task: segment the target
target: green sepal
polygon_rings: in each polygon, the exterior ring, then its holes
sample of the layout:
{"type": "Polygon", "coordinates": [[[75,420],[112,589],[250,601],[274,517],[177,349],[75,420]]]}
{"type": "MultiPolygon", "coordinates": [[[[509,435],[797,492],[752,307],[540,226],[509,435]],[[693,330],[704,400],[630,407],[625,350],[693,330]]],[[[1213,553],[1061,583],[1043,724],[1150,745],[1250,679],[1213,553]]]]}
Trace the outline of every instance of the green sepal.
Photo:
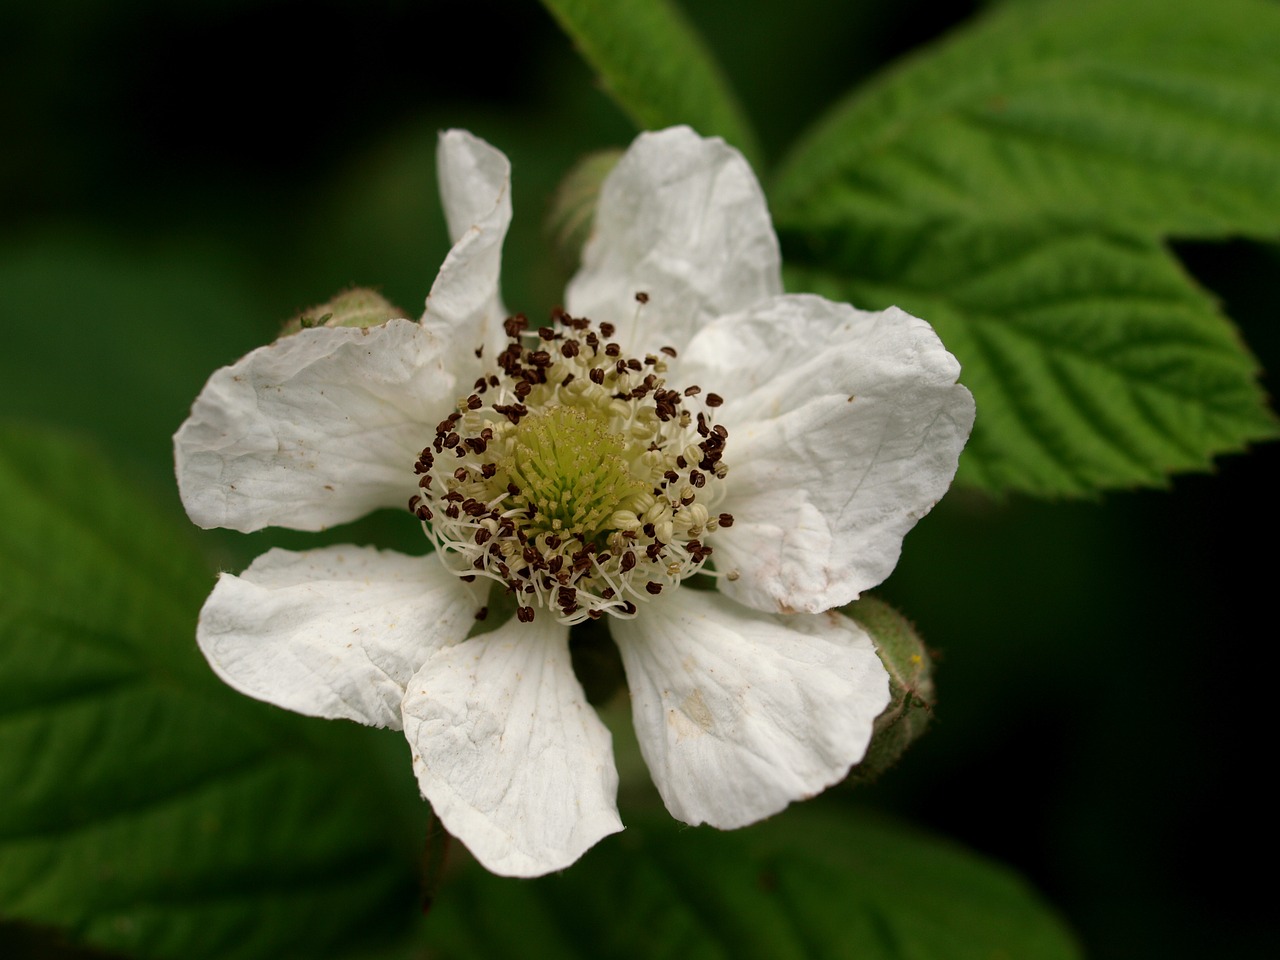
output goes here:
{"type": "Polygon", "coordinates": [[[622,150],[613,149],[593,152],[581,158],[562,179],[552,199],[546,222],[546,230],[562,266],[568,273],[578,269],[583,247],[591,234],[597,202],[602,183],[622,156],[622,150]]]}

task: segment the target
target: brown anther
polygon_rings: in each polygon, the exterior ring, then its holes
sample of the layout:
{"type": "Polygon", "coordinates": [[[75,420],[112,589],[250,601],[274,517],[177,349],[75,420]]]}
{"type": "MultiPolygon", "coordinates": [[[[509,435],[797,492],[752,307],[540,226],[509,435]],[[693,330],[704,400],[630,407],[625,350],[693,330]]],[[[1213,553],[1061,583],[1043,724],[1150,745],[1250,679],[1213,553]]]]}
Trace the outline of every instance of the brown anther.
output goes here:
{"type": "Polygon", "coordinates": [[[627,572],[634,568],[637,562],[635,554],[631,550],[627,550],[621,555],[620,568],[622,572],[627,572]]]}
{"type": "Polygon", "coordinates": [[[487,606],[482,606],[476,613],[474,618],[478,621],[482,621],[486,619],[489,611],[487,606]]]}
{"type": "Polygon", "coordinates": [[[517,619],[523,623],[529,623],[533,621],[535,617],[535,609],[531,606],[519,606],[517,609],[517,619]]]}
{"type": "Polygon", "coordinates": [[[732,526],[734,522],[734,519],[732,515],[728,513],[721,513],[718,517],[719,526],[727,528],[732,526]]]}
{"type": "Polygon", "coordinates": [[[547,341],[553,341],[556,337],[556,333],[552,327],[540,327],[537,332],[540,339],[547,341]]]}
{"type": "MultiPolygon", "coordinates": [[[[621,348],[617,343],[611,342],[606,344],[604,352],[609,358],[618,358],[621,354],[621,348]]],[[[610,334],[606,333],[607,337],[610,334]]]]}
{"type": "Polygon", "coordinates": [[[670,346],[664,346],[660,348],[660,352],[672,358],[677,357],[677,352],[675,348],[670,346]]]}
{"type": "Polygon", "coordinates": [[[698,395],[701,391],[701,387],[696,385],[692,385],[684,389],[684,396],[689,397],[698,395]]]}
{"type": "Polygon", "coordinates": [[[490,540],[492,536],[491,532],[486,527],[477,527],[474,537],[474,542],[478,545],[482,545],[490,540]]]}
{"type": "Polygon", "coordinates": [[[714,408],[721,406],[724,401],[722,397],[714,393],[708,393],[705,399],[706,406],[714,408]]]}
{"type": "Polygon", "coordinates": [[[706,480],[704,474],[695,469],[689,472],[689,481],[692,486],[696,488],[701,488],[705,486],[706,480]]]}
{"type": "Polygon", "coordinates": [[[602,322],[599,326],[601,334],[605,337],[612,337],[616,330],[616,328],[614,324],[607,322],[602,322]]]}
{"type": "Polygon", "coordinates": [[[600,368],[592,368],[588,375],[590,380],[597,385],[602,385],[605,378],[604,370],[600,368]]]}
{"type": "Polygon", "coordinates": [[[467,481],[469,474],[465,467],[460,467],[455,470],[453,475],[456,480],[460,481],[467,481]]]}
{"type": "Polygon", "coordinates": [[[483,402],[477,394],[472,394],[467,398],[466,405],[469,410],[475,410],[480,408],[483,404],[483,402]]]}
{"type": "Polygon", "coordinates": [[[484,345],[482,344],[475,349],[474,353],[477,358],[481,358],[483,354],[484,345]]]}
{"type": "Polygon", "coordinates": [[[646,292],[640,291],[635,293],[635,298],[637,302],[644,304],[649,302],[649,296],[646,292]]]}
{"type": "Polygon", "coordinates": [[[661,593],[662,589],[662,584],[652,581],[646,583],[645,590],[652,595],[657,595],[661,593]]]}
{"type": "Polygon", "coordinates": [[[497,464],[490,462],[482,465],[481,468],[481,476],[485,479],[490,479],[497,473],[497,464]]]}
{"type": "Polygon", "coordinates": [[[560,349],[561,355],[567,358],[572,358],[578,356],[580,351],[580,346],[577,340],[567,340],[561,345],[560,349]]]}

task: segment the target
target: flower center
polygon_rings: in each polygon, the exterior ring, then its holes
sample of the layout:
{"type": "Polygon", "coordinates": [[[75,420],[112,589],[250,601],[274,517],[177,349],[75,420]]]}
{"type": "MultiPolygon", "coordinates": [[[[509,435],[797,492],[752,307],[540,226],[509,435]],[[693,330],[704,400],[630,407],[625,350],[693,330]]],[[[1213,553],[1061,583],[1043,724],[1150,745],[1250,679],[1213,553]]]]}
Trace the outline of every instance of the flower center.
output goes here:
{"type": "Polygon", "coordinates": [[[508,346],[443,422],[415,465],[421,491],[409,502],[448,569],[466,580],[481,576],[502,582],[516,596],[518,619],[531,622],[539,605],[568,625],[605,614],[634,617],[637,606],[701,570],[713,550],[703,539],[734,521],[730,514],[711,512],[723,496],[725,427],[713,424],[709,412],[722,401],[692,385],[680,391],[667,388],[664,376],[672,347],[642,359],[624,356],[608,323],[595,325],[557,312],[560,328],[544,327],[529,335],[522,315],[507,319],[508,346]]]}
{"type": "MultiPolygon", "coordinates": [[[[521,493],[512,499],[526,506],[525,535],[535,537],[540,533],[576,536],[586,542],[595,542],[616,511],[633,505],[645,490],[645,481],[636,476],[627,457],[630,447],[624,434],[613,432],[606,412],[590,408],[560,405],[523,417],[515,430],[513,455],[504,466],[521,493]]],[[[642,465],[638,465],[641,476],[649,472],[642,465]]]]}

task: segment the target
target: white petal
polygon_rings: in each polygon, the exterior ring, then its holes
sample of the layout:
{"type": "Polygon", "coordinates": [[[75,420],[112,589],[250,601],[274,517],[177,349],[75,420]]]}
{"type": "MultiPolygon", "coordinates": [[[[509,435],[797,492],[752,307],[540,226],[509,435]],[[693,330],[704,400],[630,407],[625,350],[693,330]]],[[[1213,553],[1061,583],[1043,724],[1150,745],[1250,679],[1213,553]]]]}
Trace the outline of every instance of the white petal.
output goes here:
{"type": "Polygon", "coordinates": [[[396,320],[371,328],[317,328],[305,330],[258,349],[212,375],[174,439],[177,478],[182,501],[191,519],[202,527],[227,527],[246,532],[273,525],[313,531],[351,520],[379,507],[404,507],[416,489],[413,463],[456,398],[453,379],[443,367],[440,341],[412,321],[396,320]]]}
{"type": "Polygon", "coordinates": [[[894,308],[874,314],[808,295],[778,297],[739,315],[723,318],[701,332],[686,351],[682,373],[708,390],[721,389],[727,399],[717,417],[727,428],[728,497],[721,507],[736,520],[712,540],[718,570],[739,575],[720,584],[726,594],[764,611],[815,612],[847,603],[885,578],[897,563],[903,537],[948,489],[975,416],[972,395],[956,382],[960,367],[927,323],[894,308]]]}
{"type": "Polygon", "coordinates": [[[500,296],[501,251],[512,216],[509,161],[500,151],[466,131],[452,130],[441,133],[437,153],[438,180],[450,236],[454,244],[439,272],[427,299],[423,323],[449,344],[449,367],[469,383],[479,368],[474,351],[482,345],[490,359],[502,350],[503,338],[502,322],[507,315],[500,296]]]}
{"type": "Polygon", "coordinates": [[[310,716],[350,719],[376,726],[401,728],[400,705],[406,683],[426,657],[437,648],[462,640],[474,624],[481,601],[476,591],[445,570],[436,556],[414,557],[355,546],[338,546],[301,553],[275,549],[259,557],[241,576],[222,574],[201,613],[197,629],[197,642],[215,672],[229,685],[247,695],[310,716]]]}
{"type": "Polygon", "coordinates": [[[603,183],[592,238],[584,248],[582,268],[566,290],[567,309],[573,314],[616,324],[618,341],[634,352],[654,352],[666,344],[681,350],[698,327],[713,317],[740,309],[782,290],[779,251],[763,192],[744,157],[718,138],[702,139],[685,126],[639,136],[603,183]],[[636,292],[648,293],[649,301],[637,314],[636,292]]]}
{"type": "Polygon", "coordinates": [[[572,670],[567,643],[568,630],[541,611],[534,623],[511,622],[433,655],[410,681],[403,705],[406,735],[414,752],[414,765],[422,792],[446,828],[459,838],[488,870],[507,876],[536,876],[569,866],[601,838],[623,829],[616,810],[617,777],[609,734],[589,704],[572,670]]]}
{"type": "Polygon", "coordinates": [[[756,612],[715,593],[685,589],[646,606],[635,620],[613,622],[610,627],[620,647],[632,697],[634,722],[641,750],[669,811],[683,822],[732,829],[760,820],[841,780],[866,752],[874,720],[889,701],[888,678],[869,638],[854,622],[835,612],[787,617],[756,612]]]}

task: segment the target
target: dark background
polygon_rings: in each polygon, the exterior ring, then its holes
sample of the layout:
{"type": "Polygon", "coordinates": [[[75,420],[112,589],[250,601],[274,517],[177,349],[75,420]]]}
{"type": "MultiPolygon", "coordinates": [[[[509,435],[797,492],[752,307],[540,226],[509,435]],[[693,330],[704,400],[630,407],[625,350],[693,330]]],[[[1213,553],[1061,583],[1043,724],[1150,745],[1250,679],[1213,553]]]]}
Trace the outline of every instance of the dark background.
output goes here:
{"type": "MultiPolygon", "coordinates": [[[[549,254],[540,223],[555,183],[583,151],[628,143],[633,129],[601,93],[571,46],[533,0],[441,4],[430,0],[193,0],[57,0],[39,5],[0,0],[0,296],[4,314],[0,393],[6,413],[71,427],[99,441],[155,499],[176,512],[168,439],[209,372],[272,337],[280,321],[350,284],[374,285],[415,316],[447,247],[431,163],[437,129],[464,125],[505,150],[515,163],[515,221],[504,266],[508,306],[536,315],[555,305],[567,274],[549,254]]],[[[882,592],[915,620],[939,657],[940,704],[934,729],[866,798],[1019,869],[1064,913],[1094,957],[1280,956],[1269,892],[1247,868],[1267,869],[1273,834],[1274,796],[1259,784],[1275,754],[1269,735],[1277,457],[1275,446],[1222,460],[1216,475],[1178,477],[1167,490],[1111,494],[1094,503],[998,502],[957,490],[908,538],[902,564],[882,592]]],[[[743,7],[740,0],[688,0],[684,5],[724,64],[761,133],[768,161],[841,93],[892,59],[971,16],[976,3],[785,1],[743,7]]],[[[1233,242],[1178,246],[1194,276],[1219,296],[1266,368],[1280,368],[1275,314],[1277,250],[1233,242]]],[[[225,566],[241,567],[269,541],[293,544],[288,535],[209,536],[205,539],[225,566]]],[[[388,536],[384,517],[340,536],[342,540],[388,536]]]]}

